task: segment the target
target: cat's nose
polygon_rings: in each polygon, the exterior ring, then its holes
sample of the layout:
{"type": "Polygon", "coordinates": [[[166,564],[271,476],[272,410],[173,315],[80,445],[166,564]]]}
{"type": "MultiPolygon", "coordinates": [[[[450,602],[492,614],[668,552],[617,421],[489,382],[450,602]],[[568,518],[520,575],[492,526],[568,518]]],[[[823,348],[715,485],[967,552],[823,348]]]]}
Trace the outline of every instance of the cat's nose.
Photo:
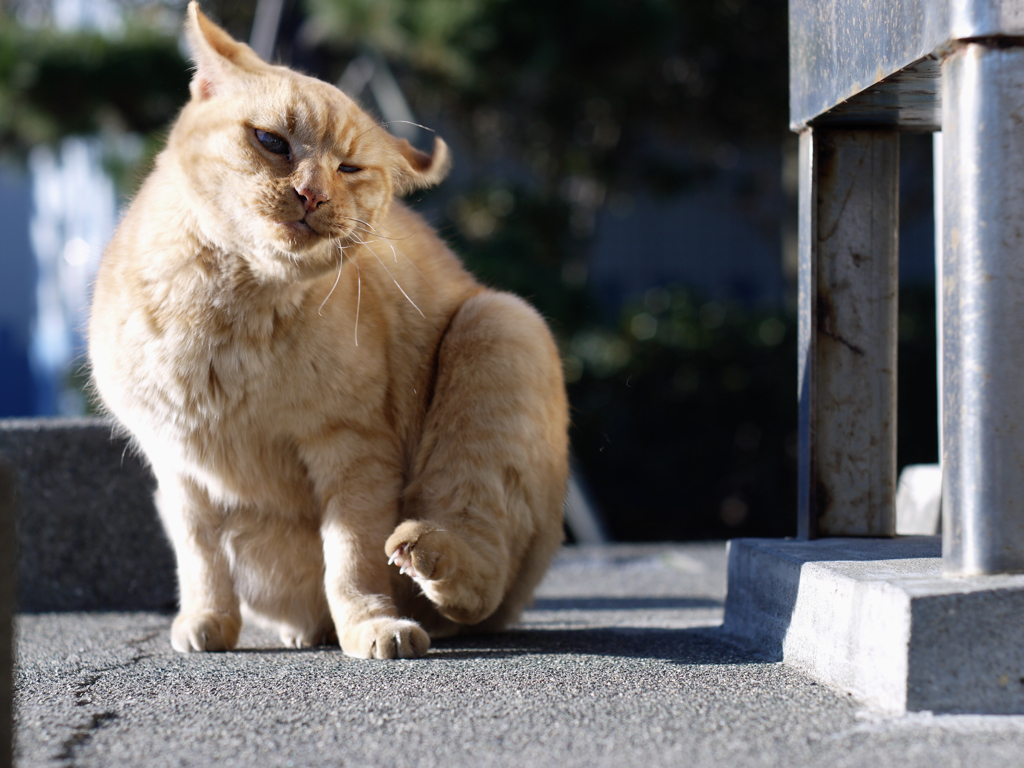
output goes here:
{"type": "Polygon", "coordinates": [[[304,207],[307,212],[313,211],[329,199],[322,192],[306,187],[300,189],[296,189],[298,196],[302,199],[304,207]]]}

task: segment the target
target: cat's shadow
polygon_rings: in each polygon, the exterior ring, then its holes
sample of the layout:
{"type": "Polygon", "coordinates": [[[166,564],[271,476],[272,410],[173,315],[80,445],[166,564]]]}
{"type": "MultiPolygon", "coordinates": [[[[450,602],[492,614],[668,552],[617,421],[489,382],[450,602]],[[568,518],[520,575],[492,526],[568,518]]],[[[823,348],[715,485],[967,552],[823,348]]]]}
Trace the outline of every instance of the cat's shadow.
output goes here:
{"type": "MultiPolygon", "coordinates": [[[[772,660],[743,646],[717,626],[674,629],[651,627],[614,626],[570,629],[522,628],[494,634],[435,640],[424,661],[462,661],[508,659],[536,656],[564,656],[654,659],[681,664],[757,664],[772,660]]],[[[230,653],[250,655],[307,654],[341,652],[337,646],[321,646],[312,648],[296,649],[277,647],[258,647],[238,648],[230,653]]]]}
{"type": "MultiPolygon", "coordinates": [[[[599,657],[654,659],[681,664],[757,664],[773,660],[745,646],[722,630],[720,626],[706,625],[684,628],[650,626],[651,612],[721,608],[721,601],[707,598],[645,597],[591,597],[587,598],[542,598],[537,600],[527,617],[526,625],[495,634],[467,635],[435,641],[423,662],[510,659],[534,656],[599,657]],[[624,622],[622,617],[606,626],[558,627],[530,626],[530,619],[550,619],[556,612],[558,619],[572,620],[574,611],[585,612],[608,611],[625,612],[636,611],[644,617],[646,626],[624,622]]],[[[239,649],[234,652],[261,654],[326,652],[338,651],[335,646],[300,650],[268,647],[239,649]]]]}
{"type": "Polygon", "coordinates": [[[762,663],[771,660],[743,646],[734,638],[724,633],[719,625],[684,628],[614,626],[564,629],[530,628],[515,629],[496,635],[463,637],[436,641],[427,658],[460,660],[514,658],[528,656],[564,656],[654,659],[682,664],[745,664],[762,663]]]}

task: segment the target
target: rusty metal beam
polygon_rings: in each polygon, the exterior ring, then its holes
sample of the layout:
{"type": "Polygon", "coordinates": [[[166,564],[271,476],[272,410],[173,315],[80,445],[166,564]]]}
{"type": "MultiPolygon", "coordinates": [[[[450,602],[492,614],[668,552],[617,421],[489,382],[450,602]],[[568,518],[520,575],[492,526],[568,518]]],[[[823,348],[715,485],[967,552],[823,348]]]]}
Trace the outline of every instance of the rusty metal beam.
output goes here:
{"type": "Polygon", "coordinates": [[[893,131],[841,130],[817,128],[803,131],[800,142],[799,281],[799,534],[803,539],[825,536],[893,536],[895,531],[896,365],[898,269],[897,241],[899,136],[893,131]]]}

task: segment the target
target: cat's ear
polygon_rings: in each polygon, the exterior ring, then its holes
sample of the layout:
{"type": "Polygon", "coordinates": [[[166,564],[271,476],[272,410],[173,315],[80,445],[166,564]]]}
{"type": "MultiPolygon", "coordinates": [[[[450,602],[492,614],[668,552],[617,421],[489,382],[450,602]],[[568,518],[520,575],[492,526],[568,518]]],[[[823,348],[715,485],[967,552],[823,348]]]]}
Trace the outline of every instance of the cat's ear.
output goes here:
{"type": "Polygon", "coordinates": [[[196,0],[189,3],[185,28],[186,37],[196,68],[190,86],[193,98],[199,100],[231,92],[244,87],[244,74],[267,67],[248,46],[235,40],[201,12],[196,0]]]}
{"type": "Polygon", "coordinates": [[[400,157],[396,171],[396,191],[400,194],[435,185],[444,179],[450,169],[451,161],[446,143],[436,136],[432,154],[428,154],[415,148],[405,139],[392,139],[400,157]]]}

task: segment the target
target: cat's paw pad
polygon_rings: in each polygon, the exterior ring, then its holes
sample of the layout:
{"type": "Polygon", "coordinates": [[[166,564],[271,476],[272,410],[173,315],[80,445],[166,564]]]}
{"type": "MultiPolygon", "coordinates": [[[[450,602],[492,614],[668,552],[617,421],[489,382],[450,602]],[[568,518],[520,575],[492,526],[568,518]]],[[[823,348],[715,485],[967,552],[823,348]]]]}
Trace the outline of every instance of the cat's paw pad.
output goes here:
{"type": "Polygon", "coordinates": [[[389,564],[399,566],[400,572],[418,580],[442,580],[454,574],[457,566],[456,552],[451,545],[450,534],[421,521],[408,521],[398,526],[385,544],[385,552],[389,557],[389,564]]]}
{"type": "Polygon", "coordinates": [[[241,627],[241,620],[228,614],[208,611],[193,613],[182,613],[177,616],[172,625],[171,638],[172,648],[182,653],[231,650],[236,645],[241,627]]]}
{"type": "Polygon", "coordinates": [[[402,619],[383,618],[363,621],[345,632],[342,644],[343,652],[349,656],[366,659],[409,659],[423,657],[430,647],[429,635],[414,621],[402,619]]]}

